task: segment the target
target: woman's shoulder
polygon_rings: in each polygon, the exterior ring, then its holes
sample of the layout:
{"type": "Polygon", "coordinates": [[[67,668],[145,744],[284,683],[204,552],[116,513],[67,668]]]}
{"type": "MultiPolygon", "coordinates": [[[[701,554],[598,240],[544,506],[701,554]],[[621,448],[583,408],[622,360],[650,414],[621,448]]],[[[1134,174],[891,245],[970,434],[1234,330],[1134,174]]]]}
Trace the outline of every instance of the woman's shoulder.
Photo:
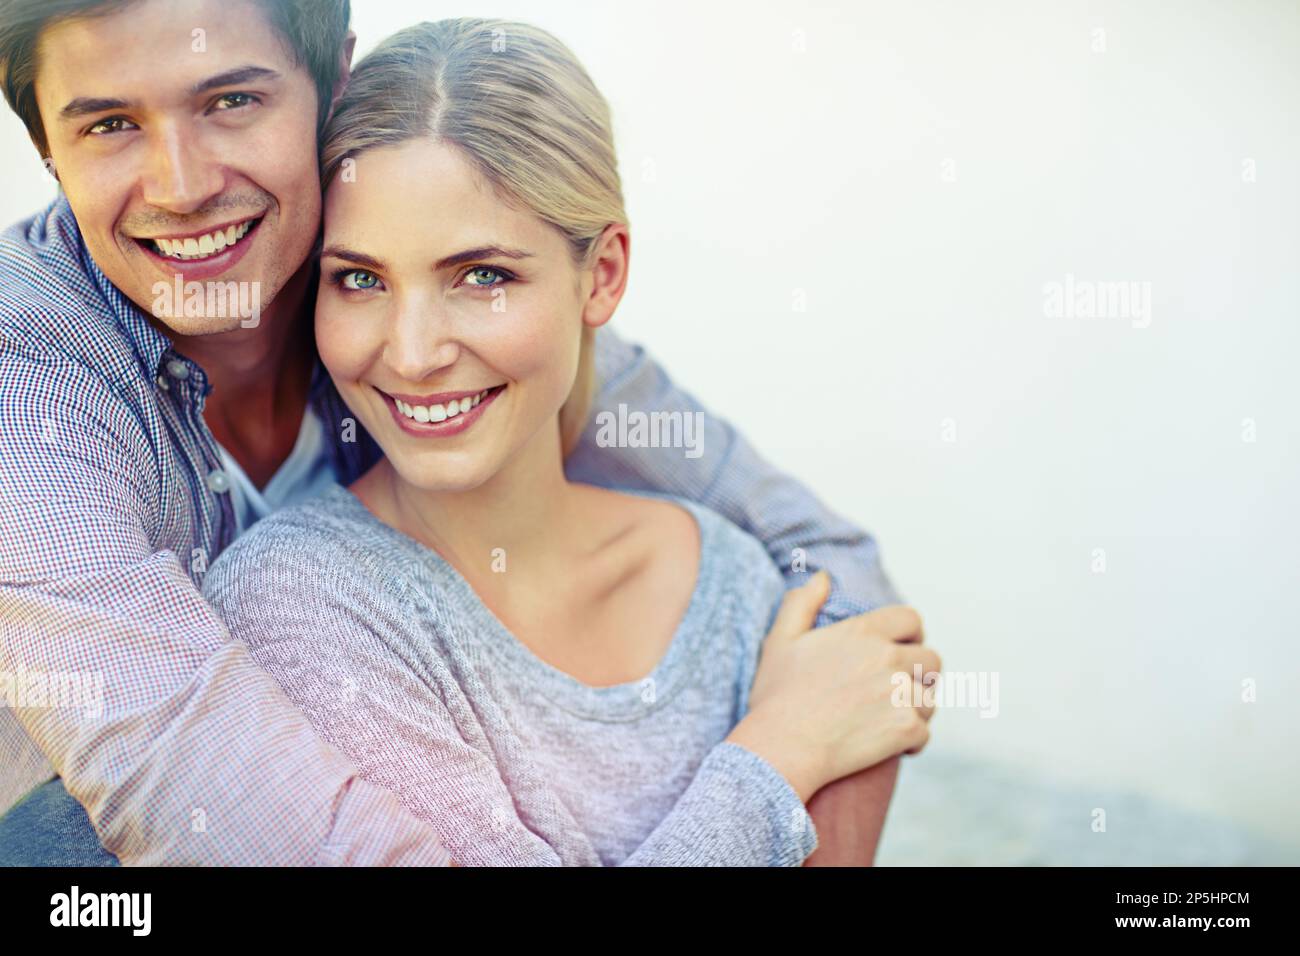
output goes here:
{"type": "Polygon", "coordinates": [[[677,525],[687,524],[686,517],[694,519],[697,543],[701,551],[723,559],[734,568],[765,567],[780,575],[764,546],[755,536],[740,527],[718,512],[698,502],[680,496],[646,492],[623,492],[631,497],[640,499],[647,508],[647,515],[662,517],[666,524],[664,533],[671,533],[667,528],[673,524],[669,516],[675,516],[677,525]]]}
{"type": "Polygon", "coordinates": [[[782,576],[763,544],[751,534],[707,506],[679,496],[653,492],[619,490],[605,493],[621,496],[624,505],[635,518],[647,545],[663,556],[675,556],[679,564],[691,564],[680,559],[689,549],[698,559],[698,586],[702,589],[707,586],[729,591],[766,592],[783,590],[782,576]]]}

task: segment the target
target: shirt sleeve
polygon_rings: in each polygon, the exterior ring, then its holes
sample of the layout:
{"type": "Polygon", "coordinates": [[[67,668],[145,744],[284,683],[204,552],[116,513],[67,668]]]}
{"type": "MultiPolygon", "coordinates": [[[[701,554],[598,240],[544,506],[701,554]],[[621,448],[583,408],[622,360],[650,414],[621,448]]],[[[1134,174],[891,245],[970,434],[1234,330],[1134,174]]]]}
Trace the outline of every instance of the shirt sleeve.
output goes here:
{"type": "Polygon", "coordinates": [[[25,356],[12,340],[0,339],[0,672],[81,689],[73,698],[25,698],[14,714],[87,812],[102,844],[127,865],[445,864],[449,857],[430,828],[401,808],[394,796],[360,779],[353,764],[336,748],[326,744],[205,602],[173,552],[153,549],[149,530],[157,519],[146,440],[129,428],[130,413],[110,386],[82,367],[25,356]]]}
{"type": "Polygon", "coordinates": [[[676,386],[642,347],[626,342],[605,326],[597,334],[597,373],[601,383],[586,431],[565,466],[571,478],[601,485],[673,494],[708,506],[760,540],[790,587],[807,582],[808,575],[824,568],[830,573],[834,587],[817,623],[825,624],[901,601],[883,568],[877,543],[871,535],[831,511],[804,485],[766,462],[730,423],[703,408],[691,395],[676,386]],[[701,430],[689,433],[696,442],[691,448],[635,447],[636,441],[610,442],[612,426],[633,413],[693,416],[701,430]]]}
{"type": "MultiPolygon", "coordinates": [[[[362,556],[342,542],[335,548],[317,535],[280,534],[272,541],[261,524],[221,556],[205,579],[203,589],[237,638],[325,738],[347,754],[369,785],[395,794],[404,808],[429,825],[457,863],[463,866],[558,866],[582,850],[575,844],[552,845],[534,830],[557,829],[522,820],[485,738],[467,740],[460,728],[474,722],[449,708],[443,686],[454,678],[435,657],[412,650],[429,642],[411,638],[412,621],[420,620],[394,566],[367,567],[362,556]],[[329,551],[347,556],[336,564],[319,561],[318,554],[329,551]],[[295,545],[309,537],[314,543],[304,549],[295,545]]],[[[564,811],[555,800],[542,811],[551,817],[564,811]]],[[[543,785],[535,790],[531,806],[548,795],[543,785]]]]}

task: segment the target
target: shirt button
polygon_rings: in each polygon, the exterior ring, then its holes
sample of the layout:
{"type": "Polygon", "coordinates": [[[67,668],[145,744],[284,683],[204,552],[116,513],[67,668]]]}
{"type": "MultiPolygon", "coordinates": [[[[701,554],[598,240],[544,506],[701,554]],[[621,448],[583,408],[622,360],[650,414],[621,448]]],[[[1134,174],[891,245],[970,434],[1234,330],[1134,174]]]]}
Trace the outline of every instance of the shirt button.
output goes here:
{"type": "Polygon", "coordinates": [[[157,386],[164,391],[169,391],[169,384],[163,376],[159,375],[156,379],[157,386]]]}
{"type": "Polygon", "coordinates": [[[189,373],[188,366],[182,361],[178,359],[172,359],[167,364],[167,370],[170,375],[178,380],[182,380],[188,377],[189,373]]]}
{"type": "Polygon", "coordinates": [[[224,471],[218,469],[210,472],[207,476],[207,484],[212,491],[218,494],[228,492],[230,485],[230,481],[227,475],[224,471]]]}

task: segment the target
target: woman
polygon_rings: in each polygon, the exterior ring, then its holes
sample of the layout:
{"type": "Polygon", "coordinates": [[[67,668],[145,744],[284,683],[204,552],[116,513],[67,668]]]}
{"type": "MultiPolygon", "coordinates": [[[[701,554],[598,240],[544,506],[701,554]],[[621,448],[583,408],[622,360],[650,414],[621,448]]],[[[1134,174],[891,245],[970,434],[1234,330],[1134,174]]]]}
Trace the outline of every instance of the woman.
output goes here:
{"type": "Polygon", "coordinates": [[[874,634],[848,621],[803,642],[776,617],[784,585],[762,546],[725,520],[687,501],[599,489],[566,480],[562,461],[586,423],[593,380],[592,333],[612,316],[626,286],[629,240],[606,104],[572,54],[545,32],[517,23],[456,19],[401,30],[359,64],[325,134],[325,222],[315,328],[320,355],[346,402],[386,456],[356,483],[261,521],[212,565],[204,591],[226,622],[326,737],[436,829],[459,864],[801,864],[817,844],[804,804],[822,785],[925,743],[928,708],[891,705],[891,672],[938,671],[938,657],[915,642],[916,616],[905,608],[872,614],[874,634]]]}

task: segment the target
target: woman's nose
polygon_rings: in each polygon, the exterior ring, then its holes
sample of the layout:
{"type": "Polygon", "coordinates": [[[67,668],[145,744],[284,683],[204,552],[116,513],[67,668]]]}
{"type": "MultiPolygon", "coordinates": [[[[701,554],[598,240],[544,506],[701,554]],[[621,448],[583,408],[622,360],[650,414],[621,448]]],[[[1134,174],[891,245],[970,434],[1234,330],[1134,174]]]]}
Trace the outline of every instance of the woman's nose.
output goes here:
{"type": "Polygon", "coordinates": [[[403,308],[394,321],[384,352],[385,361],[398,377],[412,385],[420,383],[436,373],[453,365],[460,355],[460,345],[449,318],[426,304],[424,308],[403,308]]]}

